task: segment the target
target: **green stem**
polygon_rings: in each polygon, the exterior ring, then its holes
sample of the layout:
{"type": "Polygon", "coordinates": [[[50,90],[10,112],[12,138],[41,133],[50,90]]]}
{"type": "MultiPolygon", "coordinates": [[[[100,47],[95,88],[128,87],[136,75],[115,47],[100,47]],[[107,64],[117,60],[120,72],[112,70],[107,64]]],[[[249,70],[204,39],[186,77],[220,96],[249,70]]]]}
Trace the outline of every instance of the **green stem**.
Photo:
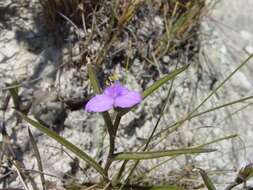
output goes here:
{"type": "Polygon", "coordinates": [[[178,129],[179,125],[187,120],[190,120],[197,117],[205,114],[219,109],[224,108],[228,106],[235,105],[233,104],[241,103],[248,100],[253,99],[253,96],[250,96],[237,100],[224,104],[221,105],[213,108],[211,108],[202,112],[192,115],[191,116],[184,119],[180,121],[176,122],[173,124],[167,127],[156,134],[155,133],[154,138],[159,136],[166,132],[168,132],[170,134],[178,129]]]}
{"type": "Polygon", "coordinates": [[[114,154],[115,146],[115,140],[119,124],[120,124],[121,117],[120,114],[117,114],[116,118],[112,127],[108,127],[109,139],[110,143],[109,147],[109,151],[106,163],[104,169],[106,172],[108,176],[108,171],[112,163],[113,159],[112,159],[114,154]]]}
{"type": "MultiPolygon", "coordinates": [[[[155,134],[156,130],[157,129],[162,118],[164,112],[166,108],[168,101],[169,103],[169,98],[171,93],[174,82],[174,78],[173,78],[169,89],[166,97],[165,102],[162,107],[162,109],[159,117],[155,125],[155,126],[150,135],[147,142],[146,143],[143,149],[143,151],[147,151],[146,150],[148,147],[151,141],[151,140],[155,134]]],[[[134,164],[129,173],[124,183],[122,183],[122,185],[120,189],[123,189],[125,183],[126,185],[129,182],[130,178],[138,165],[140,161],[138,159],[134,164]]],[[[128,161],[126,160],[125,160],[122,166],[122,167],[126,167],[125,166],[128,161]]],[[[118,175],[122,175],[122,172],[121,174],[120,171],[118,175]]],[[[121,176],[116,177],[119,179],[120,177],[121,176]]]]}

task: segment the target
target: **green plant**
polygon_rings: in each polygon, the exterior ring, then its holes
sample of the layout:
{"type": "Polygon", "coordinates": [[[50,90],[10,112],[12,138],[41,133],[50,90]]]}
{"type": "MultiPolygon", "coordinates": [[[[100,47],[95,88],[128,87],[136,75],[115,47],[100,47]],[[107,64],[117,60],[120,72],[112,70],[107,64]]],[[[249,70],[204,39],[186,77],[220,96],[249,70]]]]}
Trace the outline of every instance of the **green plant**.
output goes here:
{"type": "MultiPolygon", "coordinates": [[[[136,167],[141,160],[158,158],[163,157],[176,157],[183,154],[209,153],[216,150],[205,148],[205,147],[211,144],[224,140],[236,137],[238,135],[233,135],[221,138],[208,143],[192,147],[172,150],[154,151],[148,150],[149,143],[159,134],[167,131],[162,131],[155,134],[159,120],[152,132],[147,142],[143,145],[142,151],[132,152],[119,152],[115,153],[115,139],[119,124],[122,116],[135,107],[126,109],[116,110],[117,114],[116,119],[113,121],[109,113],[106,111],[102,113],[106,125],[110,140],[110,148],[107,161],[104,167],[101,167],[94,159],[74,145],[54,132],[28,117],[20,112],[18,112],[20,116],[30,124],[49,136],[74,153],[74,154],[82,159],[95,169],[101,175],[103,179],[99,185],[100,186],[108,185],[111,188],[122,189],[130,187],[129,181],[136,167]],[[123,164],[120,170],[116,172],[113,178],[108,177],[108,171],[112,162],[117,160],[122,160],[123,164]],[[122,182],[122,177],[123,173],[127,172],[125,167],[129,160],[135,160],[135,164],[131,168],[125,180],[122,182]]],[[[253,57],[253,54],[241,64],[210,94],[187,116],[175,124],[168,127],[169,131],[167,135],[173,132],[181,126],[183,122],[192,118],[209,112],[218,109],[237,103],[239,103],[252,98],[252,96],[244,99],[239,100],[205,111],[201,113],[195,114],[198,109],[218,90],[244,65],[253,57]]],[[[185,66],[174,71],[165,77],[156,82],[143,92],[143,98],[147,97],[157,90],[161,86],[169,80],[173,81],[175,77],[186,70],[189,66],[185,66]]],[[[99,85],[92,65],[88,65],[88,70],[91,83],[95,93],[101,93],[101,89],[99,85]]],[[[199,170],[201,175],[208,188],[212,190],[214,187],[208,177],[203,170],[199,170]]],[[[138,186],[138,188],[155,189],[166,189],[166,187],[142,187],[138,186]]],[[[167,187],[167,189],[181,189],[178,187],[167,187]]]]}

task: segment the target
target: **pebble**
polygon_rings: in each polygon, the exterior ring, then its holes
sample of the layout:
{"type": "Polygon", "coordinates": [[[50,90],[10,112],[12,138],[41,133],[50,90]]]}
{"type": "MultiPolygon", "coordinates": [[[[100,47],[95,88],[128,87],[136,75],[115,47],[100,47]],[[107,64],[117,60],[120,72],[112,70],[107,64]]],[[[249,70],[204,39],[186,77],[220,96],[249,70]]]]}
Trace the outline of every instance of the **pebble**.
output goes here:
{"type": "Polygon", "coordinates": [[[253,46],[246,46],[245,50],[246,50],[247,53],[252,54],[253,54],[253,46]]]}
{"type": "Polygon", "coordinates": [[[1,53],[5,56],[7,57],[5,58],[10,58],[14,56],[19,50],[19,49],[16,42],[15,41],[15,40],[10,41],[12,42],[8,42],[8,45],[4,45],[1,49],[1,50],[0,54],[1,53]]]}

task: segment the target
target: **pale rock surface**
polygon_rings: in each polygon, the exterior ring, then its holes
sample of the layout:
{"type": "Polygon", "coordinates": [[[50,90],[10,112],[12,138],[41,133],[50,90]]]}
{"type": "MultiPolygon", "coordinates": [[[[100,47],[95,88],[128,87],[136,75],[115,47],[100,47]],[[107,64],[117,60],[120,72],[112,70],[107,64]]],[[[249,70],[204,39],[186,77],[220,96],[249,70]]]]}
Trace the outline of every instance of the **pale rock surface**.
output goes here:
{"type": "MultiPolygon", "coordinates": [[[[244,61],[249,55],[253,53],[252,49],[253,41],[253,18],[252,14],[253,8],[253,1],[243,0],[239,1],[235,0],[225,1],[227,0],[220,0],[217,4],[211,14],[207,15],[202,22],[202,31],[210,36],[202,40],[202,52],[204,55],[205,65],[211,69],[219,78],[219,82],[226,77],[244,61]]],[[[233,180],[239,169],[247,164],[252,163],[253,161],[252,137],[253,133],[252,125],[253,121],[252,115],[253,109],[252,105],[249,105],[248,107],[237,113],[226,122],[221,123],[217,122],[214,122],[214,126],[218,124],[220,125],[215,127],[216,134],[227,132],[238,134],[243,142],[238,139],[229,142],[220,143],[220,156],[215,154],[208,156],[208,167],[211,171],[215,168],[231,170],[231,172],[227,172],[223,175],[212,175],[213,178],[217,180],[217,188],[222,189],[233,180]],[[245,148],[243,147],[242,143],[245,143],[245,148]]],[[[223,96],[218,99],[219,104],[253,95],[253,60],[251,59],[244,67],[240,69],[218,94],[223,96]]],[[[231,107],[224,109],[223,113],[231,114],[237,110],[252,102],[250,99],[247,103],[231,107]]]]}

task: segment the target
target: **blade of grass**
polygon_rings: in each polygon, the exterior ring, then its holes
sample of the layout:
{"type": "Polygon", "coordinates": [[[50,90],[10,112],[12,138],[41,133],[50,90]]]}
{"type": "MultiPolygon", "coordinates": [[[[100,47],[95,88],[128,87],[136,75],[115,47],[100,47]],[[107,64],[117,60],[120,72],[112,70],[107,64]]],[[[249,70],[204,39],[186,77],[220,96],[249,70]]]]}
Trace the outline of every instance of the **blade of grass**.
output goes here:
{"type": "Polygon", "coordinates": [[[188,118],[185,118],[185,120],[177,122],[167,127],[156,134],[155,133],[154,138],[159,136],[166,132],[168,134],[159,140],[158,144],[165,138],[167,138],[167,135],[171,134],[172,133],[177,130],[178,125],[180,125],[180,122],[184,122],[184,121],[192,119],[197,117],[211,112],[216,110],[220,109],[236,104],[241,103],[247,100],[253,99],[253,96],[249,96],[249,97],[242,98],[238,100],[237,100],[224,104],[221,105],[204,111],[193,115],[188,118]]]}
{"type": "Polygon", "coordinates": [[[182,126],[182,125],[185,121],[190,120],[195,112],[208,100],[224,85],[232,76],[247,63],[248,63],[251,58],[252,60],[253,54],[251,54],[248,58],[241,63],[234,71],[219,84],[204,100],[195,108],[189,113],[188,113],[186,117],[175,123],[165,129],[161,131],[153,137],[153,138],[157,136],[158,135],[160,135],[165,132],[170,131],[170,133],[175,131],[182,126]]]}
{"type": "Polygon", "coordinates": [[[199,172],[208,190],[216,190],[216,188],[211,180],[205,171],[199,168],[199,172]]]}
{"type": "Polygon", "coordinates": [[[29,127],[28,128],[28,132],[32,147],[33,147],[34,152],[36,160],[37,160],[38,168],[40,172],[40,176],[42,184],[43,190],[46,190],[46,182],[43,172],[43,168],[40,154],[39,150],[37,146],[37,144],[29,127]]]}
{"type": "MultiPolygon", "coordinates": [[[[167,95],[165,99],[165,103],[162,106],[162,108],[158,119],[153,130],[152,131],[148,141],[147,142],[143,150],[144,151],[146,150],[149,145],[150,141],[156,130],[157,129],[164,112],[165,109],[169,100],[169,99],[173,85],[175,77],[172,77],[174,75],[167,75],[173,78],[172,79],[172,81],[168,91],[167,95]]],[[[112,181],[113,184],[117,184],[119,182],[122,175],[124,171],[125,167],[127,163],[127,161],[124,161],[118,173],[112,181]]],[[[139,161],[136,161],[134,165],[128,175],[125,181],[122,185],[126,184],[130,178],[135,169],[139,163],[139,161]]],[[[176,69],[177,71],[177,67],[176,65],[176,69]]],[[[187,68],[186,66],[185,70],[187,68]]],[[[151,91],[150,91],[151,93],[153,92],[151,91]]],[[[123,188],[123,187],[124,186],[120,187],[123,188]]],[[[181,69],[180,71],[182,72],[181,69]]],[[[167,79],[166,76],[165,78],[167,79]]],[[[147,94],[146,97],[148,96],[147,94]]]]}
{"type": "Polygon", "coordinates": [[[157,89],[170,80],[174,79],[176,76],[186,70],[189,66],[190,65],[185,65],[187,66],[184,66],[180,68],[175,70],[169,74],[157,81],[152,85],[145,90],[142,95],[143,99],[144,99],[150,95],[157,90],[157,89]]]}
{"type": "Polygon", "coordinates": [[[197,114],[195,114],[191,117],[194,118],[210,112],[223,108],[230,106],[234,104],[241,103],[248,100],[253,99],[253,96],[247,96],[249,97],[242,98],[238,100],[233,101],[219,106],[215,107],[199,113],[197,114]]]}
{"type": "Polygon", "coordinates": [[[253,177],[253,163],[251,163],[247,165],[239,171],[239,174],[246,180],[248,180],[253,177]]]}
{"type": "MultiPolygon", "coordinates": [[[[253,96],[247,96],[249,97],[242,98],[238,100],[233,101],[225,104],[223,104],[219,106],[217,106],[213,108],[208,109],[202,112],[195,114],[190,117],[189,116],[189,120],[194,118],[211,112],[214,111],[230,106],[236,104],[241,103],[248,100],[253,99],[253,96]]],[[[179,122],[181,121],[177,122],[173,124],[168,127],[167,127],[156,134],[155,133],[154,138],[159,136],[166,132],[168,133],[166,134],[170,134],[176,130],[178,125],[181,123],[179,122]]],[[[163,140],[167,137],[167,135],[163,138],[161,138],[159,142],[163,140]]]]}
{"type": "MultiPolygon", "coordinates": [[[[174,159],[180,155],[175,155],[177,156],[172,156],[172,157],[154,166],[150,169],[144,173],[140,174],[137,176],[135,176],[135,180],[134,183],[135,183],[142,179],[152,171],[154,171],[156,168],[161,167],[161,166],[169,161],[174,159]]],[[[231,135],[219,138],[220,139],[216,139],[201,145],[198,145],[192,148],[202,148],[208,145],[220,142],[221,141],[231,139],[239,136],[236,134],[232,134],[234,135],[231,135]]]]}
{"type": "Polygon", "coordinates": [[[249,62],[249,60],[253,58],[253,54],[251,55],[238,66],[234,71],[219,84],[205,99],[194,109],[193,110],[193,111],[188,114],[188,117],[192,115],[203,105],[205,105],[203,104],[207,102],[206,101],[210,99],[220,88],[224,86],[225,83],[233,77],[235,73],[239,71],[245,64],[249,62]]]}
{"type": "Polygon", "coordinates": [[[242,111],[247,109],[248,108],[253,105],[253,102],[249,102],[251,103],[248,103],[240,108],[233,111],[232,111],[230,115],[224,117],[220,120],[218,121],[217,125],[219,126],[220,125],[231,117],[232,117],[242,111]]]}
{"type": "Polygon", "coordinates": [[[121,30],[126,26],[133,17],[135,15],[136,11],[141,4],[143,2],[140,0],[131,0],[128,4],[128,5],[124,10],[124,11],[120,17],[118,19],[118,29],[121,30]]]}
{"type": "Polygon", "coordinates": [[[158,158],[163,157],[173,156],[185,154],[191,154],[202,153],[206,153],[216,151],[215,149],[210,149],[192,148],[187,148],[183,149],[179,149],[162,151],[158,151],[140,152],[128,152],[118,153],[114,155],[113,159],[116,160],[142,160],[158,158]]]}
{"type": "MultiPolygon", "coordinates": [[[[9,89],[9,91],[13,101],[15,109],[19,109],[19,104],[18,91],[18,87],[13,88],[9,89]]],[[[18,84],[16,83],[14,84],[12,85],[14,85],[18,84]]]]}
{"type": "Polygon", "coordinates": [[[225,190],[231,190],[235,187],[243,183],[246,188],[246,183],[249,179],[253,177],[253,163],[251,163],[245,166],[246,167],[241,168],[233,182],[226,187],[225,190]]]}
{"type": "MultiPolygon", "coordinates": [[[[189,65],[185,65],[187,66],[184,66],[180,68],[175,70],[164,77],[160,79],[153,84],[145,90],[142,94],[142,96],[143,100],[153,93],[164,84],[169,81],[175,79],[175,77],[184,71],[189,67],[189,65]]],[[[134,107],[129,109],[125,109],[119,112],[120,115],[122,116],[129,112],[130,110],[134,108],[134,107]]]]}
{"type": "Polygon", "coordinates": [[[112,4],[113,5],[112,8],[111,12],[112,17],[111,17],[108,29],[106,33],[108,34],[107,38],[105,41],[105,42],[97,56],[95,62],[98,65],[100,65],[104,60],[109,49],[113,44],[122,31],[133,17],[135,15],[136,11],[141,4],[143,2],[140,0],[131,0],[128,4],[128,5],[123,11],[122,15],[118,16],[117,17],[117,12],[116,10],[119,4],[120,3],[116,0],[114,0],[112,4]],[[115,25],[117,26],[115,29],[115,25]]]}
{"type": "Polygon", "coordinates": [[[230,135],[216,139],[201,145],[194,146],[194,148],[202,148],[208,145],[220,142],[221,141],[230,139],[238,137],[238,134],[233,134],[231,135],[230,135]]]}
{"type": "Polygon", "coordinates": [[[18,178],[19,178],[25,190],[29,190],[29,189],[26,182],[25,183],[25,179],[22,177],[25,175],[22,175],[22,170],[19,166],[19,165],[15,160],[12,166],[17,173],[18,174],[18,178]]]}
{"type": "Polygon", "coordinates": [[[91,83],[91,85],[95,93],[96,94],[100,94],[102,92],[100,87],[99,84],[98,80],[96,76],[96,72],[94,70],[93,66],[91,64],[87,64],[87,67],[89,79],[91,83]]]}
{"type": "Polygon", "coordinates": [[[60,136],[56,133],[45,127],[39,123],[31,119],[25,115],[20,112],[17,111],[18,114],[27,122],[32,126],[36,128],[53,139],[55,140],[63,146],[65,147],[83,160],[85,161],[91,166],[100,174],[105,178],[107,178],[106,174],[103,168],[93,159],[87,154],[81,150],[73,144],[67,140],[60,136]]]}

